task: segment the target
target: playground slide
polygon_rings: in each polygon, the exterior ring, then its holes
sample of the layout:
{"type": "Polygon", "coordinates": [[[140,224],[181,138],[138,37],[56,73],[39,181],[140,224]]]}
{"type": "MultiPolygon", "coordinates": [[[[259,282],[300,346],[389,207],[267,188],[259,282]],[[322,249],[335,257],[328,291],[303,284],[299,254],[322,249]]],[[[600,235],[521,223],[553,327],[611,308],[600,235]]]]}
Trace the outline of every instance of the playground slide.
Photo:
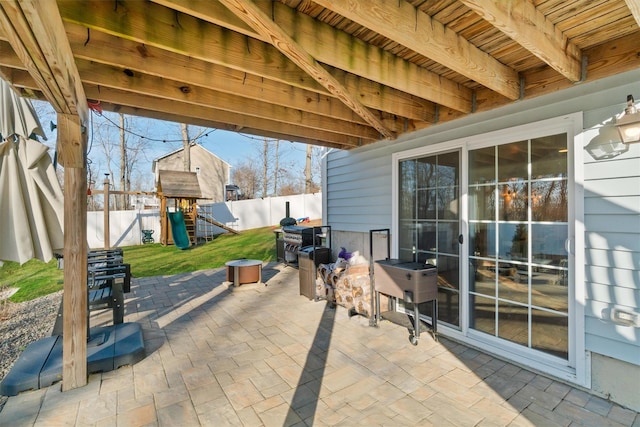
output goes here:
{"type": "Polygon", "coordinates": [[[190,247],[190,242],[188,234],[186,228],[184,220],[183,212],[179,211],[175,212],[167,212],[168,217],[171,227],[173,239],[175,246],[181,249],[185,249],[190,247]]]}

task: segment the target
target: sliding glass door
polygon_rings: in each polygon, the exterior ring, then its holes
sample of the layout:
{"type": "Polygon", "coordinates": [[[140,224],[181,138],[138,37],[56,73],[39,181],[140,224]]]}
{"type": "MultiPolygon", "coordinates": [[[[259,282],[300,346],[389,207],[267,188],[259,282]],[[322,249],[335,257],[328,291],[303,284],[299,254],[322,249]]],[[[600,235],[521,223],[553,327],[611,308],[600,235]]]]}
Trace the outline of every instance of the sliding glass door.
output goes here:
{"type": "MultiPolygon", "coordinates": [[[[536,350],[568,361],[569,355],[570,300],[569,269],[567,246],[569,231],[569,186],[567,150],[568,134],[558,134],[474,148],[428,153],[398,160],[398,258],[432,264],[438,267],[438,288],[439,321],[458,330],[466,330],[480,340],[500,340],[520,347],[525,351],[536,350]],[[466,164],[465,183],[461,178],[461,164],[466,164]],[[466,195],[465,212],[462,212],[461,195],[466,195]]],[[[419,308],[422,315],[431,316],[429,303],[419,308]]],[[[400,302],[400,308],[413,309],[411,305],[400,302]]]]}
{"type": "MultiPolygon", "coordinates": [[[[439,313],[438,320],[455,327],[459,327],[460,293],[460,170],[461,152],[457,150],[418,158],[404,160],[399,163],[399,193],[398,257],[404,260],[432,264],[438,266],[438,299],[439,313]]],[[[422,303],[420,313],[431,317],[431,303],[422,303]]]]}
{"type": "Polygon", "coordinates": [[[469,328],[529,348],[567,359],[569,354],[569,300],[567,243],[569,230],[568,215],[568,183],[567,134],[559,134],[539,138],[524,140],[468,151],[469,176],[468,199],[470,272],[469,277],[469,328]]]}

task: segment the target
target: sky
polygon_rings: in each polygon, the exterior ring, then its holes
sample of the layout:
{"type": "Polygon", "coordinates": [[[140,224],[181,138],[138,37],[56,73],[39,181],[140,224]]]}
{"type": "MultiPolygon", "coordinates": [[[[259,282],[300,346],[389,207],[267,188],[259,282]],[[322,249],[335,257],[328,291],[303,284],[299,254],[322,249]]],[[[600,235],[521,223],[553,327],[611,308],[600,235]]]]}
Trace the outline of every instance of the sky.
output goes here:
{"type": "MultiPolygon", "coordinates": [[[[263,138],[251,135],[194,126],[189,126],[190,138],[202,134],[196,141],[206,149],[230,164],[232,168],[261,155],[263,148],[263,138]]],[[[144,173],[152,174],[151,167],[153,159],[181,148],[182,144],[181,128],[179,123],[162,121],[137,117],[127,116],[130,131],[128,135],[129,140],[140,140],[141,136],[148,140],[148,148],[139,162],[139,170],[144,173]]],[[[93,111],[93,139],[90,134],[88,156],[92,163],[91,168],[97,171],[96,174],[102,174],[106,168],[99,164],[106,157],[98,141],[108,139],[114,143],[119,142],[118,129],[119,124],[117,114],[106,112],[101,116],[93,111]]],[[[280,140],[279,151],[280,162],[292,165],[292,170],[304,169],[306,153],[306,144],[280,140]]],[[[51,130],[50,122],[55,124],[56,115],[48,102],[32,101],[47,137],[47,141],[42,141],[51,148],[55,147],[56,139],[56,130],[51,130]]],[[[102,175],[95,180],[102,181],[102,175]]]]}

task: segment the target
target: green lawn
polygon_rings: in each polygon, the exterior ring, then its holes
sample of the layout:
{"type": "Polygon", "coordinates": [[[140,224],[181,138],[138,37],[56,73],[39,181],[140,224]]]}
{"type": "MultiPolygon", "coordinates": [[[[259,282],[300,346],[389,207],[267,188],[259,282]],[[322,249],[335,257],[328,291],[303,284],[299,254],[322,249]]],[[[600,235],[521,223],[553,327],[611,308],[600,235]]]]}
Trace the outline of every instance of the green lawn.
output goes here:
{"type": "MultiPolygon", "coordinates": [[[[161,275],[167,275],[200,270],[221,267],[229,260],[243,258],[259,259],[265,261],[272,261],[276,259],[274,234],[270,227],[244,231],[239,235],[229,234],[220,235],[213,241],[184,250],[180,250],[174,246],[163,246],[158,244],[124,247],[124,261],[130,264],[133,277],[143,277],[161,275]]],[[[26,301],[63,289],[63,272],[57,269],[56,259],[46,263],[34,259],[21,266],[17,263],[7,261],[0,269],[0,287],[14,287],[20,289],[9,299],[14,302],[26,301]]]]}

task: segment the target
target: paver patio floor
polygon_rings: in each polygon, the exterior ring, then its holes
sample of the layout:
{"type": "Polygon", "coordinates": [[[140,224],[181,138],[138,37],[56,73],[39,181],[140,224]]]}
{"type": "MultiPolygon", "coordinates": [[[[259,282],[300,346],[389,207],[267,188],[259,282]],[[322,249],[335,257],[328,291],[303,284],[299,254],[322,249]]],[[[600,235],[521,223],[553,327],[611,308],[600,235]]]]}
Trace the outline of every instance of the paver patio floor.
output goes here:
{"type": "MultiPolygon", "coordinates": [[[[601,398],[441,337],[436,343],[429,334],[423,334],[417,347],[410,344],[407,329],[386,321],[373,328],[363,316],[349,317],[346,309],[308,300],[299,294],[298,270],[273,263],[263,269],[265,285],[243,285],[236,289],[226,286],[224,268],[179,275],[134,279],[126,306],[126,321],[142,323],[148,356],[139,363],[110,372],[91,375],[87,386],[63,393],[59,384],[11,397],[0,414],[0,426],[154,426],[303,426],[307,425],[472,426],[640,426],[640,415],[601,398]]],[[[109,316],[92,318],[92,327],[109,316]]]]}

